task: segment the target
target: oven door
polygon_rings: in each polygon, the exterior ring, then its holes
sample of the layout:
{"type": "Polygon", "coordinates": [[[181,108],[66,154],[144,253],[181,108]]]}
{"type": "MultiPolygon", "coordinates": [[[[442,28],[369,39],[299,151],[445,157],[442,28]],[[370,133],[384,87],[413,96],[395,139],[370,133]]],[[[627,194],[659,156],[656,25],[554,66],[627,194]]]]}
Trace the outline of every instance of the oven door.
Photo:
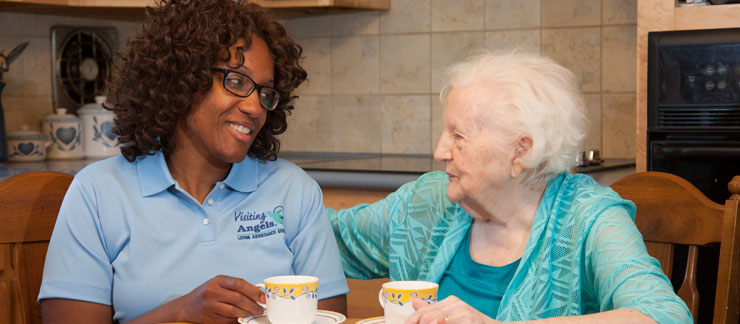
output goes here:
{"type": "Polygon", "coordinates": [[[652,141],[650,145],[650,158],[648,162],[648,171],[660,171],[675,174],[684,178],[694,185],[709,198],[718,203],[723,204],[730,195],[727,185],[734,175],[740,175],[740,142],[724,142],[719,143],[707,141],[652,141]]]}

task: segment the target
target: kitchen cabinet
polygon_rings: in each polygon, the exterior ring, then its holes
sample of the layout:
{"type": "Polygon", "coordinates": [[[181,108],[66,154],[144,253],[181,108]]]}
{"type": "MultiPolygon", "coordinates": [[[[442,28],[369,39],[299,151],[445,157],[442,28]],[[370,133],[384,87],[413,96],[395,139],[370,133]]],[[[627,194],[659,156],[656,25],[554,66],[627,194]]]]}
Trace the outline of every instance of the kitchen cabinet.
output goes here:
{"type": "MultiPolygon", "coordinates": [[[[16,12],[50,14],[67,15],[89,17],[119,19],[142,19],[144,15],[143,7],[154,4],[154,0],[0,0],[0,11],[12,11],[16,12]]],[[[264,7],[279,10],[341,9],[375,9],[386,10],[390,8],[390,0],[253,0],[264,7]]]]}
{"type": "Polygon", "coordinates": [[[636,106],[636,172],[646,171],[647,163],[647,60],[648,33],[654,31],[690,30],[728,28],[735,28],[740,27],[740,4],[735,4],[704,6],[692,6],[676,7],[676,0],[638,0],[637,15],[637,60],[636,64],[637,78],[636,83],[637,87],[636,106]]]}
{"type": "Polygon", "coordinates": [[[393,191],[387,190],[352,189],[338,188],[322,188],[323,196],[325,206],[335,209],[345,209],[363,203],[373,203],[382,199],[393,191]]]}

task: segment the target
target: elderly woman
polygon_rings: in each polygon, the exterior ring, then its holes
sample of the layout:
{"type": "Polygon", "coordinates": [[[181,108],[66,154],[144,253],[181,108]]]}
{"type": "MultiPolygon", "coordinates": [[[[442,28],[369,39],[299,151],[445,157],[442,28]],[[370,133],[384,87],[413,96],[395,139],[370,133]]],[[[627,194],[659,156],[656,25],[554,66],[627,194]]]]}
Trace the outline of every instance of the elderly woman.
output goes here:
{"type": "Polygon", "coordinates": [[[389,277],[393,280],[425,280],[439,283],[439,303],[428,305],[419,300],[413,301],[417,312],[405,323],[490,323],[538,320],[567,323],[691,323],[691,315],[684,303],[676,295],[656,260],[648,255],[641,236],[633,222],[635,207],[608,188],[600,186],[587,176],[569,173],[585,133],[584,104],[577,90],[573,74],[551,60],[537,55],[516,52],[501,54],[483,54],[453,66],[442,95],[445,102],[443,131],[434,155],[435,159],[446,162],[446,171],[423,174],[417,181],[406,184],[380,202],[330,212],[346,275],[353,278],[389,277]]]}
{"type": "Polygon", "coordinates": [[[344,312],[347,288],[337,248],[317,184],[297,166],[276,158],[280,142],[274,136],[286,130],[286,115],[293,107],[291,93],[307,76],[299,64],[301,49],[286,34],[284,28],[259,6],[238,0],[162,0],[157,8],[147,8],[147,21],[130,40],[109,85],[109,98],[116,116],[116,132],[122,144],[122,155],[91,164],[76,175],[61,207],[48,250],[40,296],[45,322],[62,323],[162,322],[235,323],[237,318],[264,312],[257,302],[266,300],[264,294],[254,285],[273,275],[305,274],[319,277],[319,308],[344,312]]]}

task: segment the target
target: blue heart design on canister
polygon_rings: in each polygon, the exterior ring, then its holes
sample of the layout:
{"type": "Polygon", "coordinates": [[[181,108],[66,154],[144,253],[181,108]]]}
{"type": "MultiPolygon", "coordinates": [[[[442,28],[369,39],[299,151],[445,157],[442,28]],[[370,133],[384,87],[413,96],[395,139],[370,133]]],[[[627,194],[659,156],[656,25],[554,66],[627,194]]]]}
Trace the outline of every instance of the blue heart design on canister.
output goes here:
{"type": "Polygon", "coordinates": [[[28,143],[19,143],[18,146],[18,150],[25,155],[28,155],[34,151],[34,144],[30,142],[28,143]]]}
{"type": "Polygon", "coordinates": [[[105,135],[110,141],[114,141],[116,139],[116,135],[112,132],[113,124],[113,123],[109,121],[106,121],[101,124],[101,130],[104,136],[105,135]]]}
{"type": "Polygon", "coordinates": [[[67,128],[60,128],[56,130],[56,136],[59,141],[66,145],[69,145],[74,141],[77,134],[77,130],[73,127],[69,127],[67,128]]]}

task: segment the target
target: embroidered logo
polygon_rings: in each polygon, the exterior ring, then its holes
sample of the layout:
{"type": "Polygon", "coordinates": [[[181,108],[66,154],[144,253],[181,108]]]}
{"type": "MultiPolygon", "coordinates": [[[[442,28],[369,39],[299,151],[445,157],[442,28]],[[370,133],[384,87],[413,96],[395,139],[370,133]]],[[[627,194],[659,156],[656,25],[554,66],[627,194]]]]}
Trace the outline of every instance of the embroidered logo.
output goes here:
{"type": "Polygon", "coordinates": [[[278,205],[271,211],[260,212],[248,211],[234,211],[234,221],[236,225],[237,240],[247,240],[265,237],[280,233],[284,233],[283,218],[284,206],[278,205]]]}

